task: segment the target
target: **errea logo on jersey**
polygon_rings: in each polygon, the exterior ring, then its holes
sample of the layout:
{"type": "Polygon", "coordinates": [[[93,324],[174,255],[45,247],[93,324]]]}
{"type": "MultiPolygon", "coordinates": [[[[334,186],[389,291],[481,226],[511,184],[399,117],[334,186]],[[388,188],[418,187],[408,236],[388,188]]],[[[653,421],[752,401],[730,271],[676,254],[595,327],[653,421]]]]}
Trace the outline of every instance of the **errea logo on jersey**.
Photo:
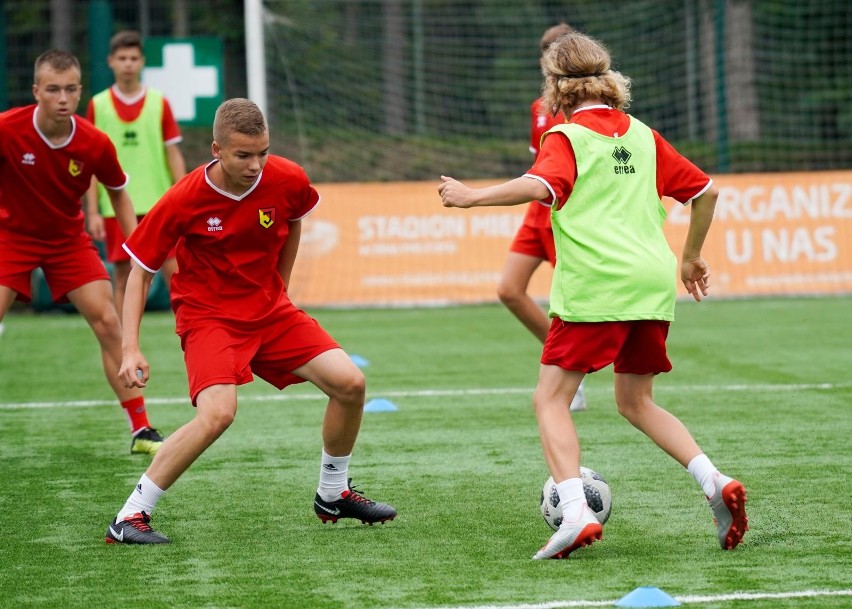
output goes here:
{"type": "Polygon", "coordinates": [[[222,231],[223,227],[221,226],[222,222],[218,217],[210,217],[207,221],[208,229],[207,227],[208,232],[222,231]]]}
{"type": "Polygon", "coordinates": [[[35,165],[35,153],[27,152],[22,155],[21,163],[25,165],[29,165],[31,166],[35,165]]]}

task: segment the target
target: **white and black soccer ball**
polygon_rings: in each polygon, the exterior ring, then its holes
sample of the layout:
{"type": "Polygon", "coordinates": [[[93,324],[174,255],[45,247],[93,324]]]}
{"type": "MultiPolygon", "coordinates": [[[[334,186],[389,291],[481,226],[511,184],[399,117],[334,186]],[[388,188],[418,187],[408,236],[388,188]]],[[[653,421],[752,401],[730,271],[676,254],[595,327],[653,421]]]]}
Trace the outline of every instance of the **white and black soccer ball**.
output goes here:
{"type": "MultiPolygon", "coordinates": [[[[593,470],[580,466],[580,472],[587,503],[600,523],[604,524],[610,516],[612,504],[612,497],[609,485],[601,475],[593,470]]],[[[543,486],[540,503],[541,513],[546,523],[555,531],[562,522],[562,510],[558,507],[559,498],[553,478],[549,477],[543,486]]]]}

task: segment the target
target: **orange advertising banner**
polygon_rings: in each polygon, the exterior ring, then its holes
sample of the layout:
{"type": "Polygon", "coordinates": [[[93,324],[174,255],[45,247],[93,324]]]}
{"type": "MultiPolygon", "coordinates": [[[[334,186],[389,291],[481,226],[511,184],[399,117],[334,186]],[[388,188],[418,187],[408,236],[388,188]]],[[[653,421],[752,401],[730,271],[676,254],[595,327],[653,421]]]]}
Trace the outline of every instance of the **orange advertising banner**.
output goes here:
{"type": "MultiPolygon", "coordinates": [[[[525,214],[526,206],[467,209],[451,209],[442,207],[435,182],[317,184],[322,203],[303,221],[302,242],[290,284],[290,295],[299,306],[405,306],[496,301],[496,289],[510,243],[525,214]]],[[[852,292],[852,171],[811,173],[723,175],[713,179],[720,192],[713,224],[703,252],[711,267],[713,297],[798,294],[835,294],[852,292]]],[[[664,229],[674,253],[679,253],[687,231],[690,208],[667,198],[664,203],[669,212],[664,229]]],[[[547,300],[552,271],[543,263],[530,284],[530,292],[536,299],[547,300]]],[[[481,187],[497,181],[481,181],[468,184],[481,187]]]]}

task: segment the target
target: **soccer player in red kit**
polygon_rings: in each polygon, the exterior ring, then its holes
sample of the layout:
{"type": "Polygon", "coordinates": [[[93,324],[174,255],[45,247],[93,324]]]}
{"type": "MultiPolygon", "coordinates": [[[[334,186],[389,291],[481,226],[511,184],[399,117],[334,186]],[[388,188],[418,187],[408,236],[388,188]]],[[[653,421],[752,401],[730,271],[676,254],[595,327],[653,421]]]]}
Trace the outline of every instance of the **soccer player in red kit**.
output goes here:
{"type": "MultiPolygon", "coordinates": [[[[541,343],[545,341],[550,325],[547,314],[529,295],[527,291],[533,274],[543,262],[549,262],[552,267],[556,265],[556,254],[550,218],[550,209],[534,200],[528,205],[522,224],[516,233],[505,261],[497,292],[501,301],[541,343]]],[[[543,107],[543,98],[539,98],[530,105],[530,150],[537,159],[542,137],[551,127],[566,122],[561,111],[553,112],[543,107]]],[[[563,22],[546,29],[540,40],[540,53],[544,53],[550,44],[561,36],[575,30],[563,22]]],[[[587,405],[582,382],[570,402],[570,411],[586,410],[587,405]]]]}
{"type": "Polygon", "coordinates": [[[555,481],[563,521],[533,559],[565,558],[574,551],[602,538],[602,527],[587,504],[579,472],[580,444],[571,416],[564,406],[566,396],[572,395],[585,375],[613,364],[615,397],[619,413],[691,474],[702,489],[715,520],[718,542],[723,550],[735,549],[748,529],[745,487],[738,481],[722,474],[703,452],[683,422],[653,401],[654,376],[671,370],[665,343],[675,310],[677,270],[688,292],[699,302],[709,291],[710,268],[701,253],[712,219],[718,193],[705,173],[680,154],[657,132],[623,111],[630,103],[630,79],[612,69],[610,53],[597,40],[572,32],[553,42],[541,58],[546,106],[561,110],[570,121],[553,127],[543,138],[541,153],[526,175],[497,185],[475,190],[445,175],[438,188],[444,207],[512,205],[534,200],[550,205],[557,255],[550,300],[551,325],[543,350],[538,383],[533,398],[545,461],[555,481]],[[679,265],[665,238],[663,195],[691,205],[690,221],[679,265]]]}
{"type": "Polygon", "coordinates": [[[72,303],[94,331],[100,346],[104,371],[109,383],[129,417],[132,435],[131,453],[155,453],[163,439],[149,424],[141,391],[138,387],[127,387],[118,377],[121,361],[121,325],[114,305],[109,276],[90,238],[85,232],[81,198],[88,188],[93,175],[109,188],[110,201],[124,230],[129,233],[137,226],[132,203],[124,188],[127,180],[109,138],[87,121],[74,116],[81,94],[81,69],[77,58],[66,51],[50,50],[39,56],[35,63],[33,92],[37,103],[0,114],[0,320],[16,298],[27,303],[31,298],[30,276],[33,270],[41,266],[54,301],[72,303]]]}
{"type": "Polygon", "coordinates": [[[237,386],[251,381],[253,373],[278,388],[309,380],[329,397],[323,423],[320,477],[313,511],[324,522],[351,517],[369,523],[390,521],[397,515],[394,507],[369,500],[349,485],[348,464],[360,427],[365,395],[365,378],[349,357],[318,323],[290,301],[286,291],[300,239],[301,221],[320,201],[303,169],[285,158],[269,155],[269,134],[264,115],[252,101],[234,98],[221,104],[214,119],[212,152],[214,161],[189,173],[161,198],[124,245],[134,262],[128,281],[123,316],[125,328],[121,380],[129,387],[144,387],[149,378],[149,365],[139,348],[139,333],[145,294],[154,274],[176,244],[178,270],[172,281],[171,298],[188,374],[190,398],[196,408],[195,417],[168,438],[105,533],[106,543],[166,543],[170,540],[150,527],[150,515],[161,495],[231,424],[237,412],[237,386]]]}

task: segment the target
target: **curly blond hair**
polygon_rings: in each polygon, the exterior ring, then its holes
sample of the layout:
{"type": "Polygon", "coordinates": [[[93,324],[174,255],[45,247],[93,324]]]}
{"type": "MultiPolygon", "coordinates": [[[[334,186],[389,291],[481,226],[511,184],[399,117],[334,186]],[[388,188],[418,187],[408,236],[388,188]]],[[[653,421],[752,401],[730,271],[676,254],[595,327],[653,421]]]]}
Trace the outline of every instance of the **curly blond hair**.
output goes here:
{"type": "Polygon", "coordinates": [[[599,101],[619,110],[627,109],[631,100],[630,88],[631,80],[619,72],[611,69],[611,55],[603,44],[591,37],[577,32],[571,32],[560,37],[547,48],[541,59],[541,68],[544,79],[542,87],[542,95],[545,108],[549,108],[554,114],[560,110],[568,117],[572,110],[581,103],[588,100],[599,101]]]}

